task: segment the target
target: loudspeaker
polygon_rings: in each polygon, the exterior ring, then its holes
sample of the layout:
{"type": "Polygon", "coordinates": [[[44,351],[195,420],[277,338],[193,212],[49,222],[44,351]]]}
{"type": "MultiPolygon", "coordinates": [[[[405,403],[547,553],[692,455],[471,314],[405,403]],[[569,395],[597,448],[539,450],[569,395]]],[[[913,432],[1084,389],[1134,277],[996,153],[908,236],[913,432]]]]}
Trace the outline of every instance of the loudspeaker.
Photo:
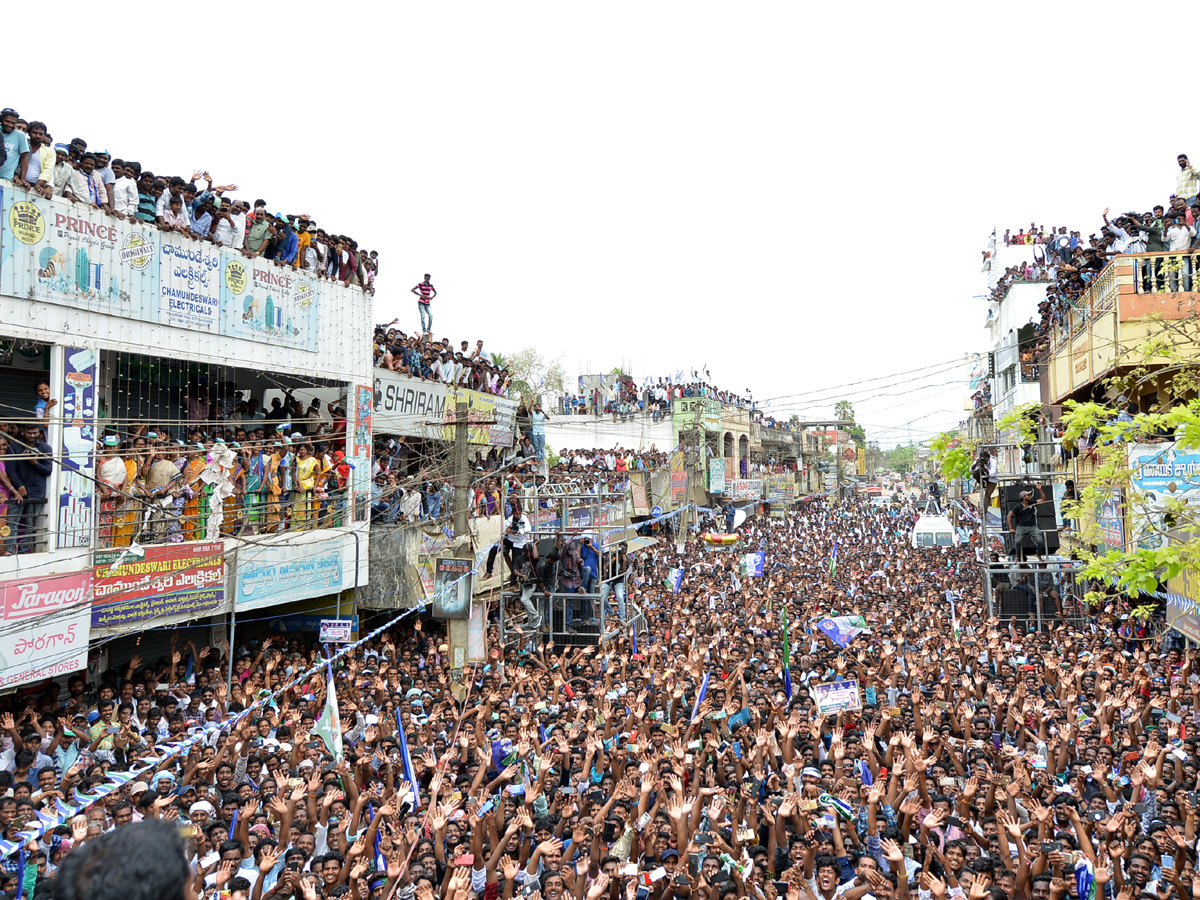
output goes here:
{"type": "MultiPolygon", "coordinates": [[[[1056,553],[1060,547],[1060,539],[1057,528],[1057,512],[1053,496],[1053,485],[1049,483],[1040,484],[1048,500],[1041,502],[1035,502],[1038,529],[1042,531],[1047,553],[1056,553]]],[[[1033,489],[1035,501],[1041,496],[1036,485],[1023,484],[1003,484],[998,489],[1002,527],[1005,532],[1006,549],[1012,554],[1011,539],[1008,532],[1008,514],[1013,508],[1021,506],[1020,495],[1025,490],[1033,489]]]]}
{"type": "Polygon", "coordinates": [[[1008,588],[997,590],[995,594],[995,603],[997,610],[997,615],[1003,620],[1013,617],[1023,618],[1029,615],[1029,596],[1023,591],[1008,588]]]}

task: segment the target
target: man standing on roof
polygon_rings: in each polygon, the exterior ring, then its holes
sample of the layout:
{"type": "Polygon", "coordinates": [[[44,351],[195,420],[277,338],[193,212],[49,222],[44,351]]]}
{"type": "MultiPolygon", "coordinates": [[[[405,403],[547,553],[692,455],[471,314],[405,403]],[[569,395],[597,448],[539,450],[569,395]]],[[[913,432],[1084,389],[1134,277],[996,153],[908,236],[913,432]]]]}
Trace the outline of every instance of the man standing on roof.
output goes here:
{"type": "Polygon", "coordinates": [[[422,331],[431,334],[432,327],[431,301],[437,294],[436,288],[432,287],[430,274],[426,273],[424,277],[424,281],[419,283],[412,289],[412,293],[418,296],[418,306],[422,331]]]}

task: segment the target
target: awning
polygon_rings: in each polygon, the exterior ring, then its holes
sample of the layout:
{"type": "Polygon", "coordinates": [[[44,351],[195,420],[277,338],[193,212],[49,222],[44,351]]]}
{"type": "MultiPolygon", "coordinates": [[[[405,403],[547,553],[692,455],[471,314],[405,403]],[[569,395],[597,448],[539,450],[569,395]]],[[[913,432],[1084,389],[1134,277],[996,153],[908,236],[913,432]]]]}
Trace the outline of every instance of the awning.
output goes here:
{"type": "Polygon", "coordinates": [[[653,537],[639,537],[631,538],[628,542],[628,552],[632,553],[648,549],[658,543],[658,539],[653,537]]]}

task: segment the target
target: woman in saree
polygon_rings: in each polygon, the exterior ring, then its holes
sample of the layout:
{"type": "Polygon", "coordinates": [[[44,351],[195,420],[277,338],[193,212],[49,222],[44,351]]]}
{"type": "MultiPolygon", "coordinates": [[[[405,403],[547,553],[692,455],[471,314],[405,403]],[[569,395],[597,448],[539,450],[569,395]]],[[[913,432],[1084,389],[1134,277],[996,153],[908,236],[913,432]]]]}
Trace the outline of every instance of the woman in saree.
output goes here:
{"type": "Polygon", "coordinates": [[[183,472],[184,485],[190,490],[190,495],[184,505],[182,526],[185,541],[204,540],[209,512],[208,501],[208,485],[201,481],[200,476],[207,466],[207,451],[201,443],[189,445],[183,472]]]}
{"type": "Polygon", "coordinates": [[[127,483],[129,479],[125,460],[121,458],[119,451],[119,438],[115,435],[105,435],[98,470],[99,492],[98,546],[104,548],[115,546],[118,529],[124,522],[122,507],[124,503],[127,483]]]}

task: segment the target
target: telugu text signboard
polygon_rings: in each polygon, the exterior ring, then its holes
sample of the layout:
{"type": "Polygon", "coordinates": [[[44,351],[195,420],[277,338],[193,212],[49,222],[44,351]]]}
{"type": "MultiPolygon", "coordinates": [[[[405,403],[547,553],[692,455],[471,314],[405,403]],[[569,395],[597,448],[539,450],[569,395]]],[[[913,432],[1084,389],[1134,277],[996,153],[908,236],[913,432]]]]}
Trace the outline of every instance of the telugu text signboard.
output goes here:
{"type": "Polygon", "coordinates": [[[353,586],[354,565],[348,558],[348,541],[354,538],[345,534],[317,541],[250,546],[238,549],[234,576],[236,609],[240,611],[327,595],[353,586]]]}
{"type": "Polygon", "coordinates": [[[223,541],[144,546],[140,556],[125,549],[98,550],[93,557],[93,586],[92,627],[115,626],[162,616],[199,613],[218,607],[224,602],[225,563],[223,541]]]}
{"type": "Polygon", "coordinates": [[[1129,533],[1124,538],[1141,549],[1157,549],[1167,542],[1166,532],[1169,526],[1169,502],[1181,501],[1193,507],[1200,502],[1200,451],[1178,451],[1174,442],[1153,444],[1131,443],[1128,450],[1128,464],[1131,471],[1130,481],[1131,495],[1129,505],[1129,533]]]}
{"type": "Polygon", "coordinates": [[[3,609],[4,625],[0,638],[0,687],[8,687],[66,674],[86,666],[90,631],[92,576],[90,570],[0,582],[0,605],[3,609]]]}
{"type": "Polygon", "coordinates": [[[162,324],[203,332],[219,332],[221,257],[220,248],[197,242],[181,234],[162,231],[160,241],[159,264],[159,312],[158,321],[162,324]]]}

